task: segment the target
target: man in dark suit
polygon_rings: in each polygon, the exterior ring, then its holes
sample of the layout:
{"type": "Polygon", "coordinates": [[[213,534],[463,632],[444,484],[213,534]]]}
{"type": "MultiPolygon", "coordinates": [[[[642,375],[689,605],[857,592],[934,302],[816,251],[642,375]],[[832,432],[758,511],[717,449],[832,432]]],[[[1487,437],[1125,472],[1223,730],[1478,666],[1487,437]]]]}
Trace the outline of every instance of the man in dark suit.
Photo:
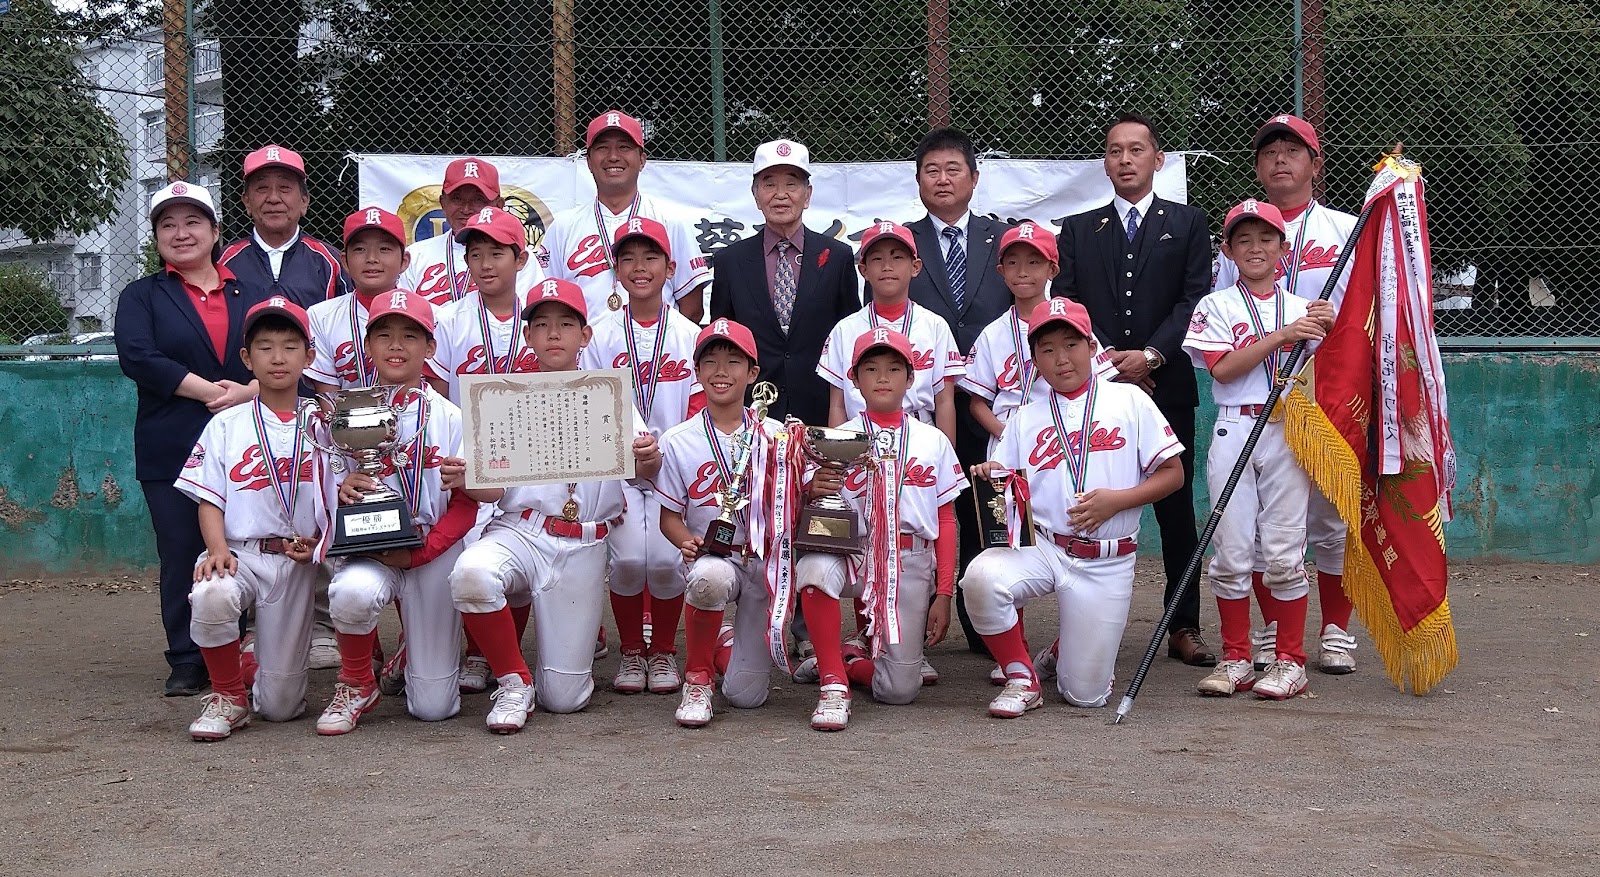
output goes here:
{"type": "Polygon", "coordinates": [[[734,319],[751,330],[759,350],[761,379],[777,385],[780,395],[768,415],[780,420],[789,415],[814,425],[827,425],[829,386],[816,371],[823,346],[835,324],[861,307],[853,253],[848,245],[805,228],[802,219],[812,194],[808,149],[792,139],[762,143],[755,155],[752,194],[765,222],[761,232],[723,248],[715,255],[710,317],[734,319]]]}
{"type": "MultiPolygon", "coordinates": [[[[1013,298],[997,270],[997,246],[1008,225],[970,212],[970,206],[979,178],[974,147],[968,135],[951,127],[931,131],[916,145],[915,156],[919,196],[928,214],[909,224],[925,267],[910,283],[910,299],[945,319],[963,355],[969,355],[980,332],[1009,308],[1013,298]]],[[[956,401],[957,425],[956,452],[964,468],[986,461],[989,434],[970,415],[970,397],[958,389],[956,401]]],[[[975,505],[968,499],[957,503],[961,569],[983,549],[975,505]]],[[[971,624],[959,591],[956,602],[959,618],[972,651],[987,654],[987,649],[971,624]]]]}
{"type": "MultiPolygon", "coordinates": [[[[1121,380],[1145,387],[1185,448],[1182,456],[1185,478],[1182,488],[1152,506],[1160,531],[1167,583],[1164,597],[1169,602],[1198,543],[1192,497],[1197,389],[1194,371],[1180,346],[1196,303],[1210,290],[1211,252],[1206,214],[1200,209],[1155,197],[1152,179],[1165,160],[1154,125],[1142,116],[1124,114],[1108,129],[1103,165],[1116,193],[1111,204],[1066,218],[1059,238],[1060,270],[1051,292],[1078,300],[1089,312],[1100,344],[1107,349],[1121,380]]],[[[1169,626],[1169,656],[1195,666],[1213,666],[1217,661],[1199,632],[1199,585],[1189,588],[1169,626]]]]}

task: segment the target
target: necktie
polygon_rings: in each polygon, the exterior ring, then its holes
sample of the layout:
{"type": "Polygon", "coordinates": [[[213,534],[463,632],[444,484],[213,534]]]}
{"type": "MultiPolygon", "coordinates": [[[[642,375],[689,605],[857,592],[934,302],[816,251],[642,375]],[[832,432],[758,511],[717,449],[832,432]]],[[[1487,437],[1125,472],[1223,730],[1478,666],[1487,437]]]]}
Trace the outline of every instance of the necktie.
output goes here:
{"type": "Polygon", "coordinates": [[[773,299],[774,305],[782,331],[787,334],[790,327],[792,312],[796,296],[796,286],[792,263],[787,254],[792,247],[791,241],[783,240],[777,243],[777,264],[774,279],[773,299]]]}
{"type": "Polygon", "coordinates": [[[1137,207],[1132,207],[1128,213],[1125,232],[1127,241],[1131,243],[1136,235],[1138,230],[1140,217],[1137,207]]]}
{"type": "Polygon", "coordinates": [[[954,302],[958,310],[963,306],[965,294],[966,268],[965,263],[966,259],[964,249],[961,244],[961,230],[953,225],[943,229],[942,234],[949,242],[946,258],[947,274],[954,302]]]}

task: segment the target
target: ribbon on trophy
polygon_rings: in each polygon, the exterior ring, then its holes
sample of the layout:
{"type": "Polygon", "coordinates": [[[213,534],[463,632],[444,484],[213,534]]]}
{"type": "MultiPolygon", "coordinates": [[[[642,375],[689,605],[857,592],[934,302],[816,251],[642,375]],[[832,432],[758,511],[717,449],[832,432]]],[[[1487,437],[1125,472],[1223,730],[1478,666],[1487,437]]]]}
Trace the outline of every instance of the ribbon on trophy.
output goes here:
{"type": "Polygon", "coordinates": [[[869,538],[864,561],[862,598],[870,612],[867,632],[874,658],[880,656],[888,645],[899,645],[898,595],[901,567],[899,550],[900,518],[898,501],[901,479],[901,466],[907,455],[909,424],[903,422],[899,431],[898,449],[894,446],[889,430],[875,428],[869,419],[866,424],[873,437],[873,457],[868,463],[867,510],[869,538]]]}
{"type": "Polygon", "coordinates": [[[800,452],[805,426],[797,421],[792,421],[767,438],[765,473],[768,481],[761,493],[768,502],[768,515],[752,515],[752,544],[760,546],[769,597],[768,647],[774,663],[787,673],[791,671],[785,641],[788,620],[794,604],[793,570],[794,566],[793,530],[799,515],[803,477],[803,458],[800,452]]]}

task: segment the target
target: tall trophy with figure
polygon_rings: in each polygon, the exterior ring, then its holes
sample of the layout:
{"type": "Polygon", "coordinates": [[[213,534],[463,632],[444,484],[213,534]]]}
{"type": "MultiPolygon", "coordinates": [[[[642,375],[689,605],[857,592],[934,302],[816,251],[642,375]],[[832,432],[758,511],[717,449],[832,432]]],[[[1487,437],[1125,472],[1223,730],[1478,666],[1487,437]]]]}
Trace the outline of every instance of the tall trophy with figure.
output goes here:
{"type": "Polygon", "coordinates": [[[769,408],[778,397],[776,386],[769,382],[760,382],[752,390],[752,405],[753,417],[732,439],[734,454],[729,471],[717,496],[719,515],[709,524],[701,545],[701,553],[719,556],[730,556],[734,550],[737,530],[736,515],[749,504],[750,465],[757,434],[769,408]]]}
{"type": "Polygon", "coordinates": [[[424,431],[429,413],[426,394],[417,387],[376,386],[325,393],[303,405],[300,416],[308,422],[306,432],[313,444],[330,455],[332,471],[342,475],[353,458],[355,470],[369,476],[375,485],[356,503],[335,508],[333,535],[327,556],[338,556],[416,547],[422,544],[407,500],[381,482],[386,463],[398,471],[427,462],[413,459],[407,448],[424,431]],[[400,437],[399,415],[414,402],[419,402],[419,417],[409,435],[400,437]]]}

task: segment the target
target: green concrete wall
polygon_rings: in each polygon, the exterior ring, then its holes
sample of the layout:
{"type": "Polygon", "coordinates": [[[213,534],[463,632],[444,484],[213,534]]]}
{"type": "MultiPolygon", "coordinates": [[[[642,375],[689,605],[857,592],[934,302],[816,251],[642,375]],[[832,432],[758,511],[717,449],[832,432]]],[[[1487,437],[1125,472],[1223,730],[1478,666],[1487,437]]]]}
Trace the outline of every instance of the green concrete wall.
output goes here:
{"type": "MultiPolygon", "coordinates": [[[[1600,354],[1449,354],[1446,365],[1454,433],[1460,462],[1455,519],[1445,528],[1451,557],[1462,560],[1492,556],[1563,563],[1600,563],[1600,478],[1594,454],[1600,443],[1600,354]]],[[[155,558],[149,522],[134,472],[132,452],[133,387],[113,362],[0,362],[0,499],[0,577],[139,570],[153,566],[155,558]]],[[[1202,401],[1200,458],[1203,462],[1209,423],[1209,398],[1202,401]]],[[[1142,537],[1148,550],[1157,548],[1156,529],[1147,512],[1142,537]]],[[[1202,522],[1208,511],[1202,483],[1196,497],[1202,522]]]]}

